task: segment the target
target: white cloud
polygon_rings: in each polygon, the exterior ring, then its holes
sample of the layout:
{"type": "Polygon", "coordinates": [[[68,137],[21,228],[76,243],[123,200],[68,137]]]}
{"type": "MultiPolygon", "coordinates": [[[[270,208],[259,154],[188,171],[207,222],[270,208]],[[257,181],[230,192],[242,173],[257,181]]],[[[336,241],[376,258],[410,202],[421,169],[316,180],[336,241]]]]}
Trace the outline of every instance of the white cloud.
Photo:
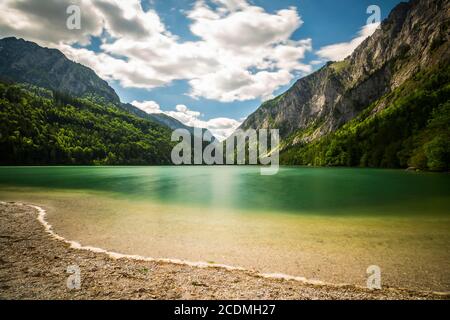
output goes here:
{"type": "Polygon", "coordinates": [[[163,113],[163,112],[160,108],[159,104],[157,102],[153,101],[136,101],[136,100],[131,103],[131,104],[146,112],[147,113],[151,114],[154,113],[163,113]]]}
{"type": "Polygon", "coordinates": [[[222,117],[218,118],[215,118],[210,120],[206,122],[206,127],[219,141],[223,141],[227,138],[240,126],[242,122],[240,122],[234,119],[222,117]]]}
{"type": "Polygon", "coordinates": [[[264,47],[270,45],[275,45],[284,41],[288,40],[291,35],[302,23],[295,8],[291,8],[279,11],[274,14],[270,14],[266,12],[260,7],[248,5],[236,11],[232,10],[228,10],[227,6],[220,7],[219,10],[210,9],[203,1],[199,1],[194,9],[187,16],[192,19],[193,23],[190,28],[193,33],[209,43],[215,44],[222,48],[245,49],[249,47],[254,48],[264,47]]]}
{"type": "Polygon", "coordinates": [[[165,27],[160,20],[159,17],[155,11],[151,10],[144,12],[141,7],[140,1],[132,0],[123,1],[111,0],[95,0],[91,2],[98,11],[103,20],[105,29],[108,30],[109,34],[115,38],[124,37],[130,38],[136,40],[148,38],[149,35],[166,32],[165,27]]]}
{"type": "Polygon", "coordinates": [[[223,101],[246,100],[254,99],[256,97],[260,97],[265,100],[271,97],[273,92],[281,86],[289,84],[293,78],[292,74],[284,70],[274,71],[275,72],[262,71],[252,74],[246,70],[230,70],[224,69],[212,74],[208,74],[201,78],[192,80],[190,82],[192,89],[191,96],[196,97],[203,97],[223,101]]]}
{"type": "Polygon", "coordinates": [[[317,51],[317,55],[322,58],[333,61],[339,61],[344,59],[352,53],[363,41],[374,33],[378,27],[379,27],[380,23],[371,23],[373,24],[368,24],[362,27],[358,34],[358,36],[349,42],[344,42],[326,46],[317,51]]]}
{"type": "Polygon", "coordinates": [[[91,4],[91,0],[48,0],[42,1],[20,0],[2,0],[0,3],[0,36],[15,36],[38,42],[43,45],[54,45],[60,43],[73,43],[88,44],[90,35],[99,36],[102,31],[102,26],[101,21],[97,18],[99,13],[95,10],[84,10],[81,16],[82,30],[70,30],[66,28],[66,20],[68,16],[66,13],[67,8],[72,4],[77,4],[84,9],[91,4]]]}
{"type": "Polygon", "coordinates": [[[229,118],[222,117],[205,120],[200,119],[201,113],[197,111],[191,110],[186,106],[181,104],[176,106],[175,110],[167,111],[162,110],[157,102],[153,101],[133,101],[131,104],[148,113],[163,113],[178,120],[188,126],[208,129],[219,141],[223,141],[235,131],[243,121],[245,119],[240,119],[241,121],[229,118]]]}
{"type": "Polygon", "coordinates": [[[324,62],[323,60],[314,60],[310,61],[310,64],[314,66],[317,65],[318,65],[324,62]]]}
{"type": "Polygon", "coordinates": [[[245,0],[198,0],[186,14],[190,21],[189,29],[199,39],[194,41],[183,41],[169,31],[154,10],[144,11],[139,0],[118,1],[92,0],[3,0],[0,4],[0,36],[18,36],[35,41],[42,45],[57,47],[72,59],[90,67],[106,80],[119,80],[122,86],[150,89],[167,85],[176,80],[187,80],[190,86],[189,95],[223,101],[245,100],[270,97],[274,91],[290,82],[294,77],[311,71],[311,66],[301,63],[306,51],[312,50],[311,38],[294,42],[290,37],[303,23],[296,9],[292,7],[271,13],[245,0]],[[82,15],[82,28],[78,31],[65,29],[66,14],[65,10],[69,4],[80,4],[82,15]],[[91,36],[102,37],[101,52],[72,47],[74,43],[85,45],[89,43],[91,36]]]}
{"type": "Polygon", "coordinates": [[[302,22],[295,8],[284,9],[272,14],[267,13],[260,7],[250,5],[245,1],[214,1],[219,4],[219,8],[213,9],[204,1],[198,1],[193,10],[189,12],[188,16],[193,22],[190,28],[193,33],[202,39],[215,54],[221,58],[220,64],[211,72],[201,77],[196,77],[190,80],[191,89],[191,97],[203,97],[223,101],[246,100],[270,97],[275,90],[291,81],[297,72],[309,73],[312,68],[299,61],[304,58],[305,52],[312,49],[311,39],[296,41],[290,40],[292,33],[301,26],[302,22]]]}

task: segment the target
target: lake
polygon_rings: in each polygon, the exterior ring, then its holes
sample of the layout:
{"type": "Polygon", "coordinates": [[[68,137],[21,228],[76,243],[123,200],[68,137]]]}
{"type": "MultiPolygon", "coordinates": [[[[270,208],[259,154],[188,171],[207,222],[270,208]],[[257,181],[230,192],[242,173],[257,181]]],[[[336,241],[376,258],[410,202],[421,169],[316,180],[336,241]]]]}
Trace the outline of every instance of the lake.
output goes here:
{"type": "Polygon", "coordinates": [[[171,258],[237,266],[269,273],[280,273],[335,283],[350,283],[364,286],[367,278],[366,269],[371,265],[380,266],[382,274],[382,285],[415,289],[450,291],[450,176],[446,174],[420,173],[397,170],[333,168],[282,167],[276,176],[262,176],[258,166],[208,166],[168,167],[0,167],[0,200],[32,203],[44,207],[48,212],[47,220],[53,225],[56,232],[70,240],[118,252],[160,258],[171,258]]]}

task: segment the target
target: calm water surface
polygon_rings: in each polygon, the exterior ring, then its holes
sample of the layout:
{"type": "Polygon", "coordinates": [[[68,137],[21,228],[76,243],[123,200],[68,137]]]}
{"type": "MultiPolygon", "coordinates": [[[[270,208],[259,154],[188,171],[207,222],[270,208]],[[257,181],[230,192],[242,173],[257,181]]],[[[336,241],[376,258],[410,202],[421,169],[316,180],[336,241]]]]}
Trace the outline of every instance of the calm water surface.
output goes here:
{"type": "Polygon", "coordinates": [[[42,189],[102,191],[127,199],[155,201],[163,203],[200,206],[218,208],[281,211],[299,214],[359,215],[363,214],[404,215],[417,214],[421,215],[450,214],[450,174],[410,173],[398,170],[387,170],[332,168],[302,168],[295,167],[281,168],[279,174],[272,176],[260,176],[258,167],[27,167],[0,168],[0,185],[38,187],[42,189]]]}
{"type": "Polygon", "coordinates": [[[450,174],[416,173],[394,170],[282,167],[276,176],[261,176],[258,167],[4,167],[0,168],[0,200],[18,200],[40,204],[49,211],[48,218],[58,233],[72,240],[121,252],[151,256],[230,264],[271,272],[284,273],[333,282],[365,284],[367,266],[377,264],[382,268],[384,283],[388,285],[445,291],[450,289],[450,174]]]}

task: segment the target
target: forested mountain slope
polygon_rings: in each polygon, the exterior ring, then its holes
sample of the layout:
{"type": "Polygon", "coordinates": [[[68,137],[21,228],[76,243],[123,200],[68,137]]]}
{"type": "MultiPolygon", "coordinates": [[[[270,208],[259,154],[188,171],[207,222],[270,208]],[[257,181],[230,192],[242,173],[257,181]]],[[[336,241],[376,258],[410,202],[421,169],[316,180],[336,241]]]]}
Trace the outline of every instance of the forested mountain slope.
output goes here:
{"type": "Polygon", "coordinates": [[[170,164],[170,154],[173,144],[170,140],[171,131],[167,128],[153,122],[137,117],[111,103],[97,103],[85,98],[75,98],[68,95],[55,92],[36,87],[17,84],[0,83],[0,165],[86,164],[170,164]]]}
{"type": "Polygon", "coordinates": [[[122,103],[113,88],[109,86],[107,82],[102,79],[91,69],[81,64],[69,60],[63,53],[56,49],[44,48],[32,42],[12,37],[0,39],[0,80],[21,83],[26,83],[54,91],[61,92],[79,98],[86,98],[97,103],[109,104],[111,103],[130,112],[135,115],[148,120],[156,122],[171,129],[184,128],[193,129],[184,125],[179,121],[164,114],[149,114],[130,104],[122,103]]]}

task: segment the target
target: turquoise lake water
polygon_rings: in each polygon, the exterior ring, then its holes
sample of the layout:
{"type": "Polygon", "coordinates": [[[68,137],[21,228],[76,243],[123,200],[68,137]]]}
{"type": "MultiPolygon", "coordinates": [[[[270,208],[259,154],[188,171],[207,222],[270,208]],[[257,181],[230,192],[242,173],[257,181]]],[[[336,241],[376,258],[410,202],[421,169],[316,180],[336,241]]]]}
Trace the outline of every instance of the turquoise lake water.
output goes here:
{"type": "Polygon", "coordinates": [[[169,258],[232,265],[269,273],[282,273],[335,283],[349,283],[365,285],[367,266],[380,265],[384,285],[425,290],[450,291],[450,175],[374,169],[282,167],[275,176],[262,176],[258,167],[247,166],[193,167],[0,167],[0,200],[32,203],[43,207],[48,211],[47,219],[58,233],[68,239],[118,252],[161,258],[169,258]]]}
{"type": "Polygon", "coordinates": [[[450,214],[450,174],[414,173],[397,170],[385,170],[363,169],[282,167],[277,175],[269,176],[260,176],[258,167],[19,167],[0,168],[0,185],[36,187],[50,189],[83,190],[104,191],[129,199],[136,199],[175,204],[209,206],[240,209],[283,211],[300,214],[310,213],[338,215],[357,214],[409,215],[450,214]]]}

